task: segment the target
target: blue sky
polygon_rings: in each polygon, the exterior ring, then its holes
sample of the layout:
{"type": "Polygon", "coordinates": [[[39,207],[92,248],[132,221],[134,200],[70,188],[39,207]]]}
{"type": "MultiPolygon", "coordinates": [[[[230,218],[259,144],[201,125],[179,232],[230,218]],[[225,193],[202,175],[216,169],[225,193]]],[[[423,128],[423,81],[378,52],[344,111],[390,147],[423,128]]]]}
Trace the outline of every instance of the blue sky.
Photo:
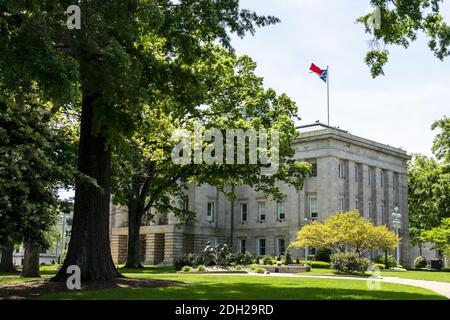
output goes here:
{"type": "MultiPolygon", "coordinates": [[[[330,93],[331,125],[337,126],[359,136],[397,147],[401,147],[411,153],[431,154],[432,141],[436,133],[431,130],[431,124],[445,115],[450,116],[450,57],[443,62],[434,57],[432,52],[428,49],[426,39],[422,36],[406,50],[398,47],[390,47],[390,61],[385,69],[386,76],[372,79],[368,68],[364,62],[370,36],[365,34],[363,26],[355,23],[356,19],[370,10],[369,0],[241,0],[241,7],[252,9],[261,14],[275,15],[282,20],[280,24],[259,29],[254,37],[248,36],[242,40],[237,38],[232,41],[238,54],[249,54],[258,64],[257,73],[265,78],[265,85],[287,94],[297,102],[301,119],[300,124],[307,124],[320,120],[326,124],[326,85],[316,76],[307,72],[312,62],[323,68],[330,64],[330,93]]],[[[450,4],[443,7],[445,16],[450,18],[450,4]]]]}

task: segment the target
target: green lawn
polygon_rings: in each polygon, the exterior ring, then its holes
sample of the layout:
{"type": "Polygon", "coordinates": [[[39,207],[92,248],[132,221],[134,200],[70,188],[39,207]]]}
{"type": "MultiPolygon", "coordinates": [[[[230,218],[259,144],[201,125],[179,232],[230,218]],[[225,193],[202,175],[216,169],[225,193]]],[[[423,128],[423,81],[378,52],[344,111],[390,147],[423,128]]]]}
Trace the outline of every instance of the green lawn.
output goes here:
{"type": "MultiPolygon", "coordinates": [[[[432,281],[445,282],[450,283],[450,272],[443,272],[421,271],[415,271],[411,270],[406,272],[398,271],[381,270],[381,276],[388,277],[395,277],[407,279],[423,280],[432,281]]],[[[320,269],[316,268],[307,274],[316,275],[334,275],[333,270],[329,269],[320,269]]]]}
{"type": "MultiPolygon", "coordinates": [[[[246,276],[231,276],[184,274],[175,274],[173,267],[164,267],[148,266],[143,269],[119,269],[126,276],[132,278],[142,278],[168,280],[175,280],[185,282],[186,286],[177,286],[161,288],[121,288],[98,291],[89,291],[54,294],[41,297],[43,299],[120,299],[179,300],[216,299],[230,300],[235,299],[251,300],[268,299],[332,299],[381,300],[385,299],[394,300],[413,300],[446,299],[435,292],[415,287],[381,282],[380,290],[372,291],[368,289],[366,281],[335,279],[246,276]]],[[[383,270],[382,275],[414,279],[419,279],[450,282],[449,273],[442,273],[419,271],[396,272],[383,270]]],[[[0,284],[26,281],[17,274],[0,274],[0,284]]],[[[56,266],[47,266],[41,268],[43,276],[48,277],[56,272],[56,266]]],[[[332,270],[326,269],[314,269],[308,274],[315,275],[333,275],[332,270]]]]}
{"type": "Polygon", "coordinates": [[[374,291],[368,290],[366,281],[334,279],[314,279],[302,278],[246,276],[186,275],[133,273],[129,273],[125,276],[136,278],[148,278],[184,281],[187,286],[177,286],[161,288],[125,289],[115,289],[47,295],[43,299],[127,299],[150,300],[185,300],[222,299],[226,300],[241,299],[245,300],[274,299],[296,299],[309,300],[322,299],[381,300],[385,299],[400,300],[418,300],[441,299],[445,298],[433,292],[424,289],[408,286],[382,283],[380,290],[374,291]]]}

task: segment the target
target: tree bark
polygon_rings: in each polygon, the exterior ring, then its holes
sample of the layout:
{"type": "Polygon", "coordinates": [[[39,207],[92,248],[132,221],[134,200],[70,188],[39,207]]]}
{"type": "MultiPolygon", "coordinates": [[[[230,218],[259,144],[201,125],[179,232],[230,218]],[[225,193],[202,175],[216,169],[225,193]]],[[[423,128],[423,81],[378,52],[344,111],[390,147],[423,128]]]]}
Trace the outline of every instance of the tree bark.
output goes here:
{"type": "Polygon", "coordinates": [[[32,277],[30,278],[40,277],[39,260],[39,245],[38,245],[31,243],[25,243],[24,262],[23,266],[22,277],[32,277]]]}
{"type": "Polygon", "coordinates": [[[128,207],[128,247],[126,267],[129,268],[142,268],[143,266],[141,262],[140,251],[140,230],[141,222],[143,214],[143,208],[138,204],[131,201],[128,207]]]}
{"type": "Polygon", "coordinates": [[[17,271],[14,266],[13,261],[14,243],[11,242],[1,250],[2,252],[0,264],[0,272],[4,272],[6,273],[11,272],[15,272],[17,271]]]}
{"type": "Polygon", "coordinates": [[[66,271],[69,266],[75,265],[80,268],[82,281],[89,281],[108,280],[121,276],[114,265],[111,254],[109,232],[110,181],[111,149],[104,135],[105,129],[104,127],[94,132],[94,120],[96,103],[101,96],[83,88],[81,127],[78,158],[78,171],[97,182],[97,186],[82,178],[77,178],[76,185],[73,224],[71,237],[66,258],[62,267],[53,280],[58,281],[64,281],[69,276],[66,271]]]}

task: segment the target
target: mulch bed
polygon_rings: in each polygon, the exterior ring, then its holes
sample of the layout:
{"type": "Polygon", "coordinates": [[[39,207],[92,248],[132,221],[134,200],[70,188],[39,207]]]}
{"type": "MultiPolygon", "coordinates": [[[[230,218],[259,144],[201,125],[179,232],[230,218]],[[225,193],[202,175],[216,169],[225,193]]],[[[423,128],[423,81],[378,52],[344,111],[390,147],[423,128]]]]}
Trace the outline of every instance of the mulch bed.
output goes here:
{"type": "MultiPolygon", "coordinates": [[[[50,279],[44,279],[42,280],[16,283],[0,284],[0,300],[25,300],[34,299],[46,294],[69,292],[74,292],[69,290],[68,290],[65,282],[51,282],[50,279]]],[[[82,284],[81,291],[92,290],[98,290],[118,288],[154,288],[185,285],[185,283],[178,281],[147,279],[118,278],[108,281],[99,281],[82,284]]]]}

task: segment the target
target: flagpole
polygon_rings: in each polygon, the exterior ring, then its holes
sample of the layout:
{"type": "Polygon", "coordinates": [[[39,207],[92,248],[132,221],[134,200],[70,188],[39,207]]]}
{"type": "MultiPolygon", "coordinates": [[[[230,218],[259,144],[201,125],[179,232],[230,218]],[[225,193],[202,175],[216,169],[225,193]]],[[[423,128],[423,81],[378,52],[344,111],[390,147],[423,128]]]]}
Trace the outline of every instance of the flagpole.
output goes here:
{"type": "Polygon", "coordinates": [[[330,117],[329,100],[329,81],[330,77],[329,66],[327,66],[327,111],[328,127],[330,124],[330,117]]]}

